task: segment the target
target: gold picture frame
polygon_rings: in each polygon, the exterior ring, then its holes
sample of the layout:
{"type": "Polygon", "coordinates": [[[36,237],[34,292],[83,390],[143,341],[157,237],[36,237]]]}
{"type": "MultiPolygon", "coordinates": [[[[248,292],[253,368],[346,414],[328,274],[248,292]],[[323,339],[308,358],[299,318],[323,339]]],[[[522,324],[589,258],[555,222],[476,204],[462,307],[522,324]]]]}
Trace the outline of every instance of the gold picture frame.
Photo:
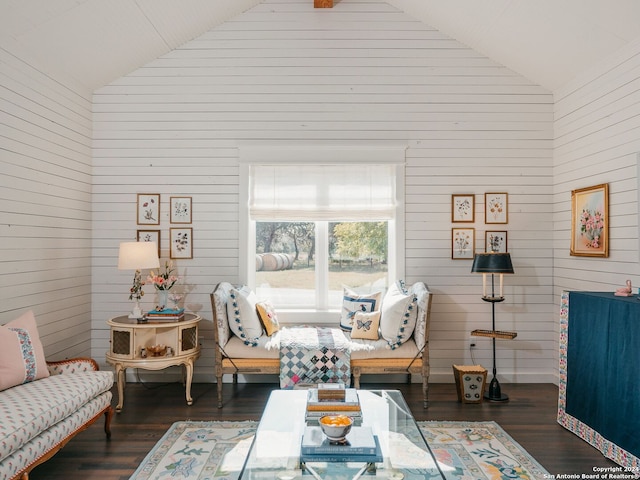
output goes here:
{"type": "Polygon", "coordinates": [[[451,258],[455,260],[461,259],[465,260],[474,258],[475,246],[475,228],[452,228],[452,249],[451,258]]]}
{"type": "Polygon", "coordinates": [[[473,223],[475,219],[475,194],[452,194],[451,199],[451,209],[452,223],[457,223],[468,222],[473,223]]]}
{"type": "Polygon", "coordinates": [[[508,193],[500,192],[489,192],[485,194],[485,224],[508,224],[508,193]]]}
{"type": "Polygon", "coordinates": [[[160,194],[139,193],[137,196],[137,225],[160,225],[160,194]]]}
{"type": "Polygon", "coordinates": [[[501,231],[485,231],[485,252],[502,253],[507,253],[508,249],[507,243],[508,239],[508,232],[505,230],[501,231]]]}
{"type": "Polygon", "coordinates": [[[193,230],[190,226],[189,228],[170,228],[170,259],[193,259],[193,230]]]}
{"type": "Polygon", "coordinates": [[[188,196],[170,196],[170,223],[175,224],[192,224],[192,197],[188,196]]]}
{"type": "Polygon", "coordinates": [[[570,255],[574,256],[597,257],[609,257],[608,184],[600,184],[595,186],[572,190],[571,195],[572,214],[571,219],[571,242],[570,255]]]}

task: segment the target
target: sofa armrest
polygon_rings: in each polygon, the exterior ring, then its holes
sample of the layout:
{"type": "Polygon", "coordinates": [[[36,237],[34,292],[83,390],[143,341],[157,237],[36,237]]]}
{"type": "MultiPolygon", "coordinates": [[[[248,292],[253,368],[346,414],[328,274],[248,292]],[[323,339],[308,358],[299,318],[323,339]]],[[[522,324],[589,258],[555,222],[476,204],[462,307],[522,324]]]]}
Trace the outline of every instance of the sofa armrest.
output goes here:
{"type": "Polygon", "coordinates": [[[49,370],[50,375],[65,374],[78,372],[95,371],[99,371],[99,366],[96,361],[91,358],[82,358],[74,358],[58,361],[47,361],[47,365],[49,370]]]}

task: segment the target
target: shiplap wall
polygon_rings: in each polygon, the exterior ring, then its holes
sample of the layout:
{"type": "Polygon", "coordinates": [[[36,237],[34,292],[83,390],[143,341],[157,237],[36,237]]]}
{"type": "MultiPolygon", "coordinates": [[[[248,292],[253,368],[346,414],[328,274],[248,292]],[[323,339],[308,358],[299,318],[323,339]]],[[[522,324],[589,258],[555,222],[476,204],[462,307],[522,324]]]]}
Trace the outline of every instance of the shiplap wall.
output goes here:
{"type": "Polygon", "coordinates": [[[556,93],[555,120],[554,197],[554,261],[555,267],[554,290],[555,303],[559,307],[561,291],[569,290],[614,291],[631,278],[635,293],[640,285],[639,224],[639,176],[640,161],[638,155],[640,151],[640,43],[636,42],[614,56],[602,65],[584,75],[556,93]],[[571,190],[602,184],[609,183],[610,245],[610,256],[606,258],[573,257],[569,255],[571,212],[571,190]]]}
{"type": "MultiPolygon", "coordinates": [[[[333,9],[314,9],[310,0],[269,0],[94,93],[93,206],[93,356],[103,362],[109,335],[106,319],[130,309],[127,295],[132,273],[116,271],[118,243],[135,238],[137,228],[160,228],[163,257],[168,255],[169,220],[167,208],[170,194],[193,196],[194,259],[176,262],[188,288],[186,306],[211,320],[209,294],[218,281],[239,281],[238,148],[243,142],[358,143],[369,146],[378,141],[406,141],[406,282],[425,281],[434,293],[431,332],[432,381],[453,382],[451,365],[475,362],[491,367],[490,341],[478,337],[473,360],[468,349],[471,329],[491,327],[490,305],[481,300],[482,277],[470,274],[471,260],[451,260],[451,227],[451,199],[453,192],[476,195],[476,222],[465,226],[476,228],[476,249],[484,251],[484,230],[507,230],[516,275],[506,278],[506,301],[497,306],[498,329],[518,331],[517,340],[498,342],[499,375],[502,381],[554,381],[557,375],[552,279],[553,239],[553,205],[552,152],[553,98],[549,92],[381,1],[337,2],[333,9]],[[136,226],[136,193],[161,193],[161,224],[157,227],[136,226]],[[509,193],[509,225],[484,225],[484,192],[509,193]]],[[[213,380],[213,343],[211,322],[203,322],[203,355],[196,364],[195,379],[213,380]]],[[[143,303],[151,307],[153,292],[149,287],[143,303]]]]}
{"type": "Polygon", "coordinates": [[[63,83],[36,69],[25,59],[18,59],[6,50],[0,47],[0,225],[0,324],[6,323],[29,309],[34,311],[47,358],[54,360],[75,356],[89,356],[91,352],[91,123],[91,95],[70,82],[63,83]]]}

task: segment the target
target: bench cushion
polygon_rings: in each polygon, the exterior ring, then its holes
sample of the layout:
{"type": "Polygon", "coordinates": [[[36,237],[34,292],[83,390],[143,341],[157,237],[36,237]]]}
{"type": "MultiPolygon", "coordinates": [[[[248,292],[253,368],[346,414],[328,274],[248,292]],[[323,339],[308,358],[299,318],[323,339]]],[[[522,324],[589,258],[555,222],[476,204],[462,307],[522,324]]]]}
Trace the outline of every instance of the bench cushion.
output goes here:
{"type": "Polygon", "coordinates": [[[33,382],[13,387],[0,393],[0,461],[20,448],[36,436],[80,409],[84,405],[102,393],[110,390],[114,382],[113,373],[109,371],[95,371],[93,372],[79,372],[72,374],[53,375],[33,382]]]}

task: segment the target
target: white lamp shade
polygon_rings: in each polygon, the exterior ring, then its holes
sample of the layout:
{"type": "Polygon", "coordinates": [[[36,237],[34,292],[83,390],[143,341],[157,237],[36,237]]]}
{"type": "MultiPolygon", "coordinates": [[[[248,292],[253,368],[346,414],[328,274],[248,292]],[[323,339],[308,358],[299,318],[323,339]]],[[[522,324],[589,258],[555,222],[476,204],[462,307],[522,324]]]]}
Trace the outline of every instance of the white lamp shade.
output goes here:
{"type": "Polygon", "coordinates": [[[155,268],[159,268],[160,266],[157,250],[157,244],[154,242],[122,242],[119,249],[118,270],[137,270],[155,268]]]}

